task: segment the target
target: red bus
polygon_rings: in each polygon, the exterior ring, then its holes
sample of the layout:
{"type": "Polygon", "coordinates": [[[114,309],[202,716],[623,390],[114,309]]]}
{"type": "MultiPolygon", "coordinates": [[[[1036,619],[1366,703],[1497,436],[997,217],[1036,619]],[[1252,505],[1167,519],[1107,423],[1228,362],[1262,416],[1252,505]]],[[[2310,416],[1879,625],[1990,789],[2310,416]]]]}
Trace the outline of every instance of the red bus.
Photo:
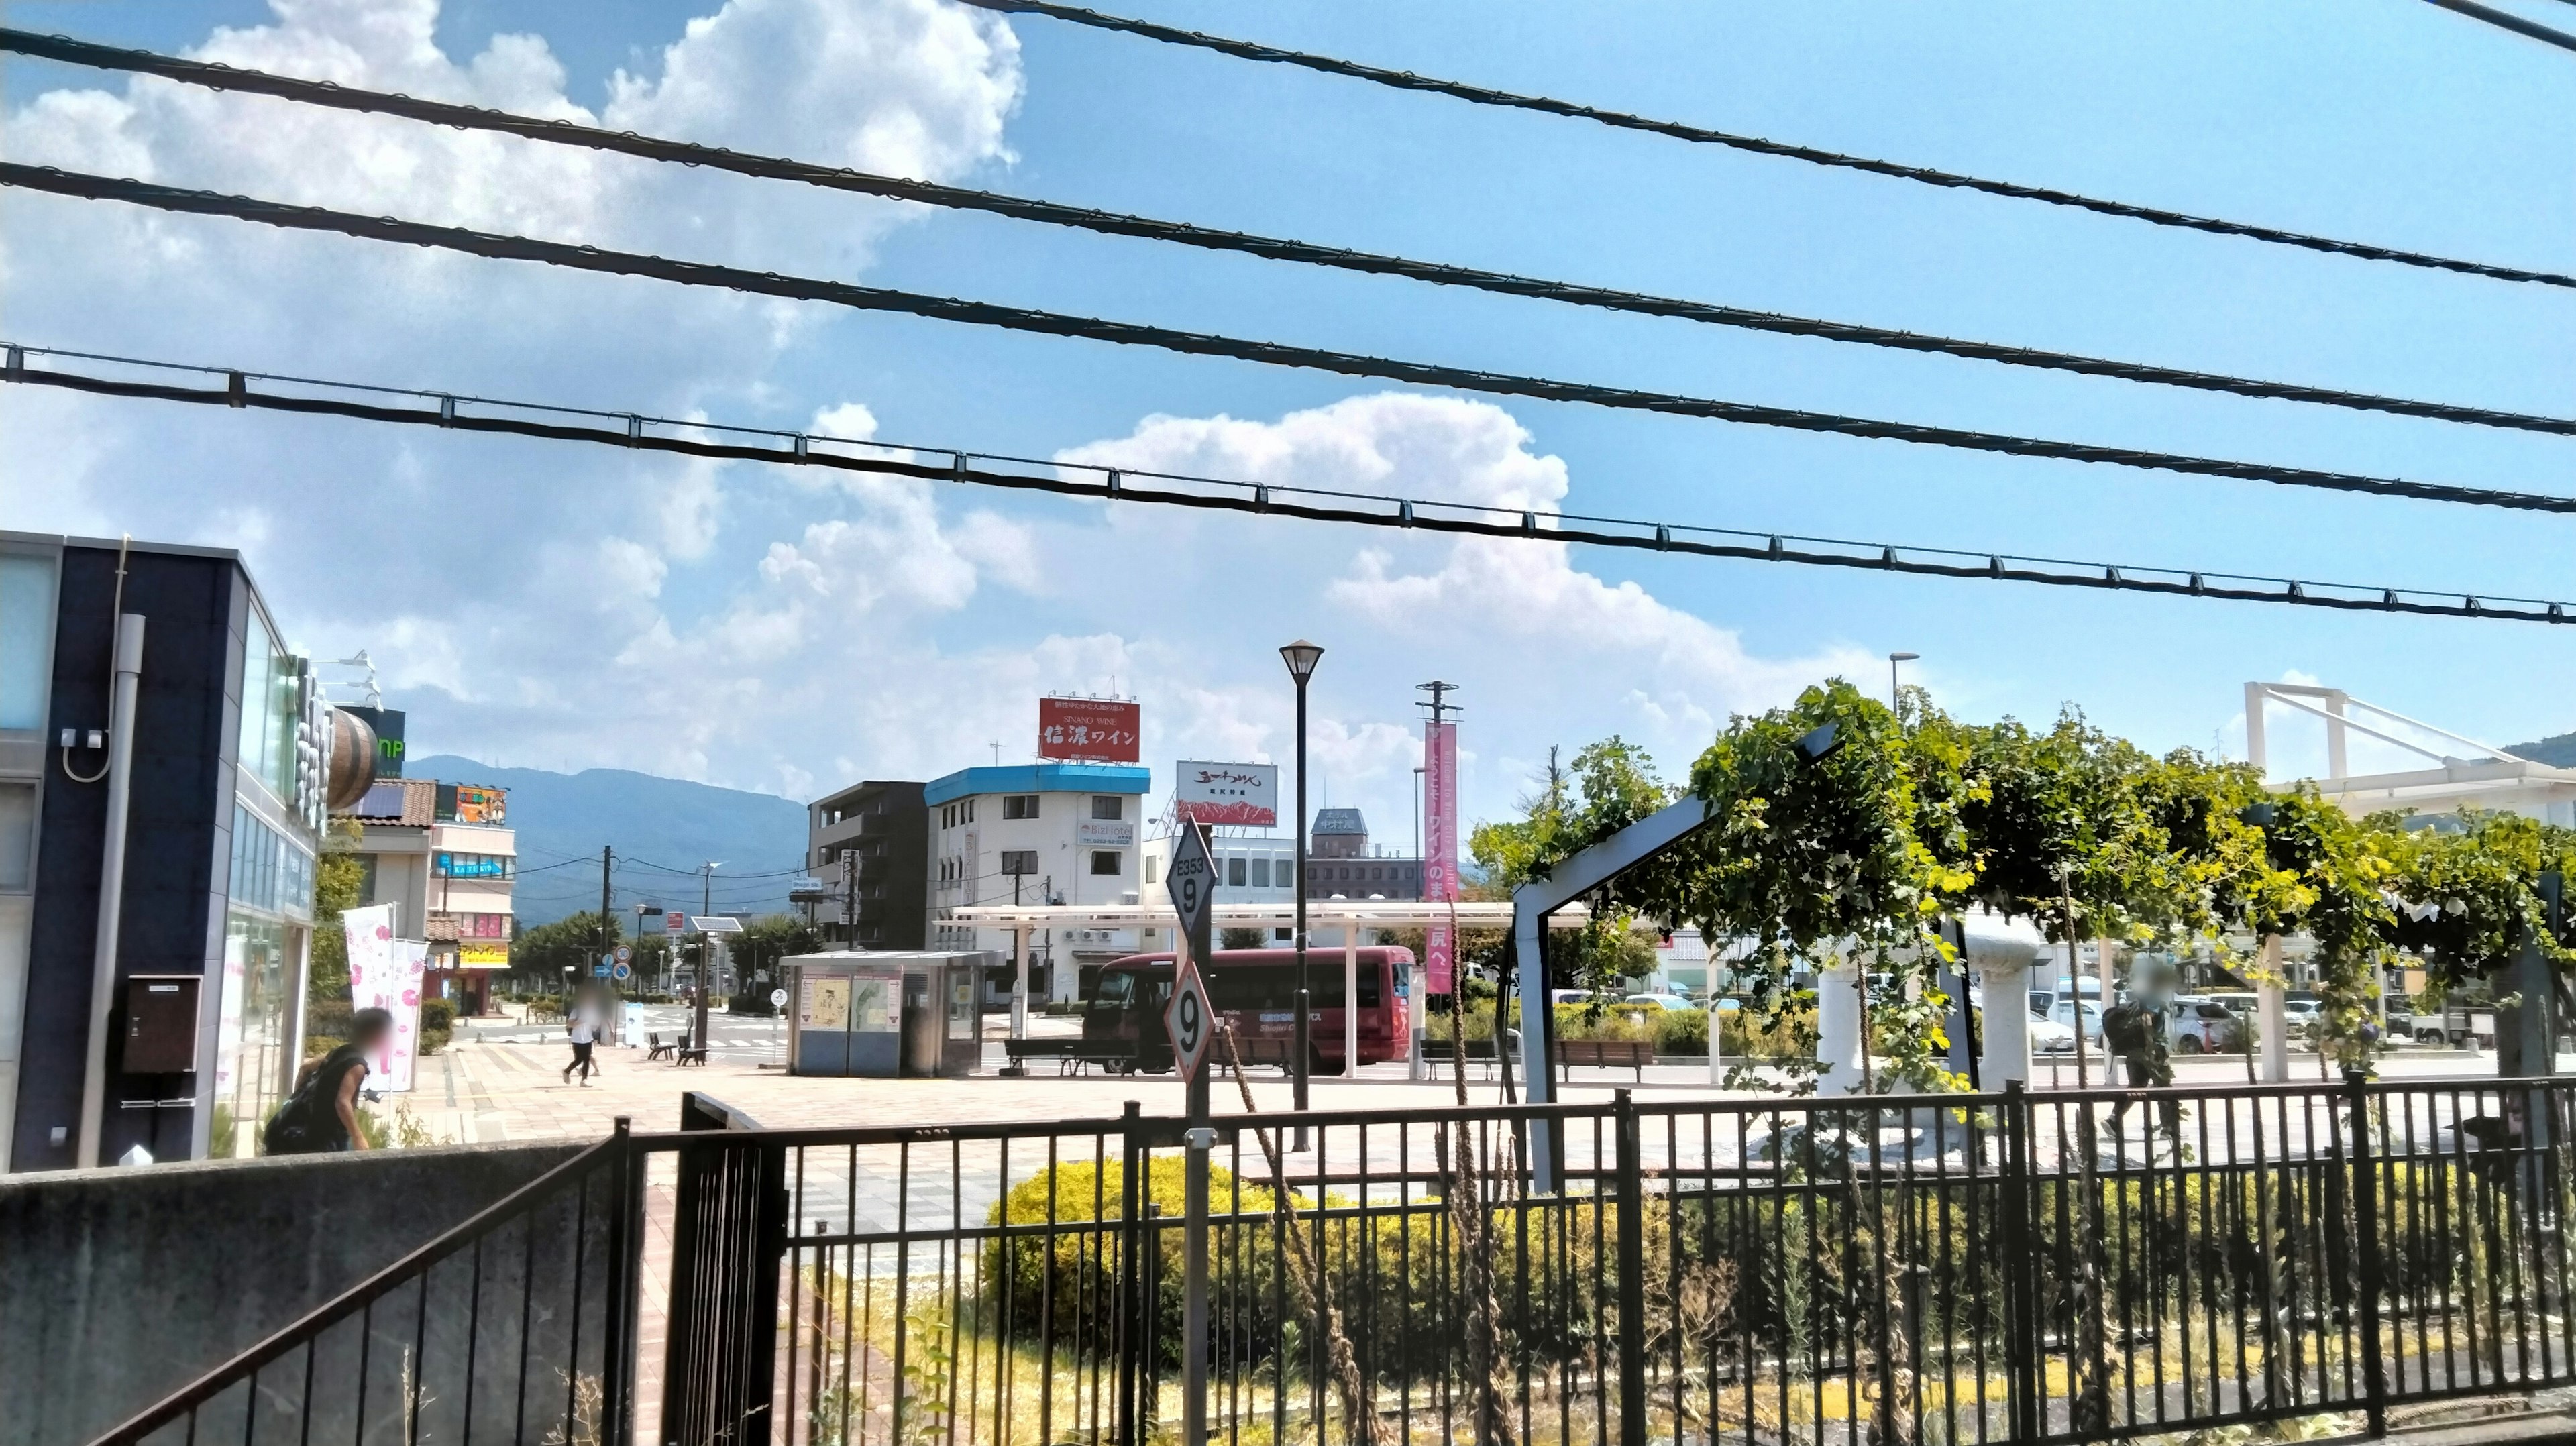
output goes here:
{"type": "MultiPolygon", "coordinates": [[[[1279,1062],[1293,1048],[1297,967],[1294,949],[1218,950],[1202,970],[1215,1008],[1252,1060],[1279,1062]]],[[[1174,955],[1160,953],[1129,956],[1101,967],[1096,992],[1085,1009],[1082,1035],[1085,1045],[1116,1053],[1122,1045],[1140,1070],[1170,1069],[1173,1056],[1164,1017],[1173,983],[1174,955]]],[[[1409,986],[1413,956],[1407,948],[1369,945],[1357,950],[1359,1058],[1362,1064],[1406,1059],[1410,1049],[1409,986]]],[[[1313,1072],[1340,1072],[1344,1049],[1344,957],[1341,948],[1308,949],[1313,1072]]],[[[1212,1057],[1223,1063],[1221,1041],[1212,1057]]]]}

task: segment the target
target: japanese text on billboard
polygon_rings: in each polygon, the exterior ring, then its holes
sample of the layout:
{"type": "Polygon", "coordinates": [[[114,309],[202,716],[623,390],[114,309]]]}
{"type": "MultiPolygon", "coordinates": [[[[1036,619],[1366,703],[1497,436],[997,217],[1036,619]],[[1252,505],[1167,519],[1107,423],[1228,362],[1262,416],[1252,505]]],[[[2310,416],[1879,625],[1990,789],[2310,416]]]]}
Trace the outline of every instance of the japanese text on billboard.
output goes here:
{"type": "Polygon", "coordinates": [[[1206,824],[1272,827],[1278,823],[1278,769],[1276,765],[1181,761],[1175,764],[1175,808],[1180,819],[1206,824]]]}
{"type": "Polygon", "coordinates": [[[1038,756],[1046,759],[1135,762],[1139,760],[1140,708],[1136,702],[1104,699],[1048,697],[1040,699],[1038,756]]]}

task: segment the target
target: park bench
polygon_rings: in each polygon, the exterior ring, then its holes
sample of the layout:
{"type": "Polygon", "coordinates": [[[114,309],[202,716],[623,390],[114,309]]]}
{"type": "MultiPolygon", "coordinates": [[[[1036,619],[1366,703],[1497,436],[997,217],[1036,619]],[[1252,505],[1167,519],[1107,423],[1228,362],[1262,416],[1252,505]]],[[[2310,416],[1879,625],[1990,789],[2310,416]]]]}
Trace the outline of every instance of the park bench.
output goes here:
{"type": "Polygon", "coordinates": [[[648,1052],[646,1056],[647,1061],[666,1058],[672,1056],[674,1048],[672,1044],[666,1043],[658,1032],[648,1032],[648,1052]]]}
{"type": "Polygon", "coordinates": [[[1095,1066],[1108,1070],[1131,1066],[1134,1058],[1132,1048],[1116,1042],[1087,1040],[1076,1037],[1004,1039],[1006,1055],[1013,1064],[1023,1064],[1032,1059],[1051,1059],[1057,1062],[1060,1075],[1080,1074],[1095,1066]]]}
{"type": "Polygon", "coordinates": [[[1575,1065],[1610,1068],[1627,1067],[1632,1069],[1638,1082],[1642,1083],[1642,1067],[1654,1061],[1653,1044],[1645,1040],[1583,1039],[1561,1039],[1554,1043],[1554,1061],[1568,1072],[1575,1065]]]}

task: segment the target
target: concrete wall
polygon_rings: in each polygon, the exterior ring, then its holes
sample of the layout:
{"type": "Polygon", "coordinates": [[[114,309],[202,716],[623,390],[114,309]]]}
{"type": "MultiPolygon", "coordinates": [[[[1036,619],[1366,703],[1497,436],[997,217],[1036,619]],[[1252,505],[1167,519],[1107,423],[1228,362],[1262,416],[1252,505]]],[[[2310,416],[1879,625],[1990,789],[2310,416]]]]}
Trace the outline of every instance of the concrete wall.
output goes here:
{"type": "Polygon", "coordinates": [[[578,1152],[578,1144],[455,1147],[114,1169],[0,1179],[0,1442],[0,1446],[46,1446],[88,1440],[578,1152]]]}

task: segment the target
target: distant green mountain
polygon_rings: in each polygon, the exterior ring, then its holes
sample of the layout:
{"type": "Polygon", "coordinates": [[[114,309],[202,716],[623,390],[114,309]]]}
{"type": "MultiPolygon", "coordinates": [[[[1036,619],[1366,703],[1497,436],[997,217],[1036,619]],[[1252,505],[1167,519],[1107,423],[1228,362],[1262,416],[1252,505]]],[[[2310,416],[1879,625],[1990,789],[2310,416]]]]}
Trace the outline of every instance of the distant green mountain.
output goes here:
{"type": "Polygon", "coordinates": [[[601,847],[614,848],[613,898],[631,929],[636,902],[698,914],[705,891],[695,869],[707,860],[721,861],[711,883],[714,912],[747,916],[786,911],[789,883],[801,870],[807,815],[803,804],[784,798],[614,769],[588,769],[576,774],[488,765],[452,755],[417,755],[405,761],[406,776],[508,789],[507,822],[514,829],[520,872],[514,896],[517,918],[530,926],[599,907],[601,847]]]}
{"type": "Polygon", "coordinates": [[[2509,745],[2504,750],[2527,760],[2555,767],[2576,767],[2576,732],[2548,737],[2534,742],[2509,745]]]}

